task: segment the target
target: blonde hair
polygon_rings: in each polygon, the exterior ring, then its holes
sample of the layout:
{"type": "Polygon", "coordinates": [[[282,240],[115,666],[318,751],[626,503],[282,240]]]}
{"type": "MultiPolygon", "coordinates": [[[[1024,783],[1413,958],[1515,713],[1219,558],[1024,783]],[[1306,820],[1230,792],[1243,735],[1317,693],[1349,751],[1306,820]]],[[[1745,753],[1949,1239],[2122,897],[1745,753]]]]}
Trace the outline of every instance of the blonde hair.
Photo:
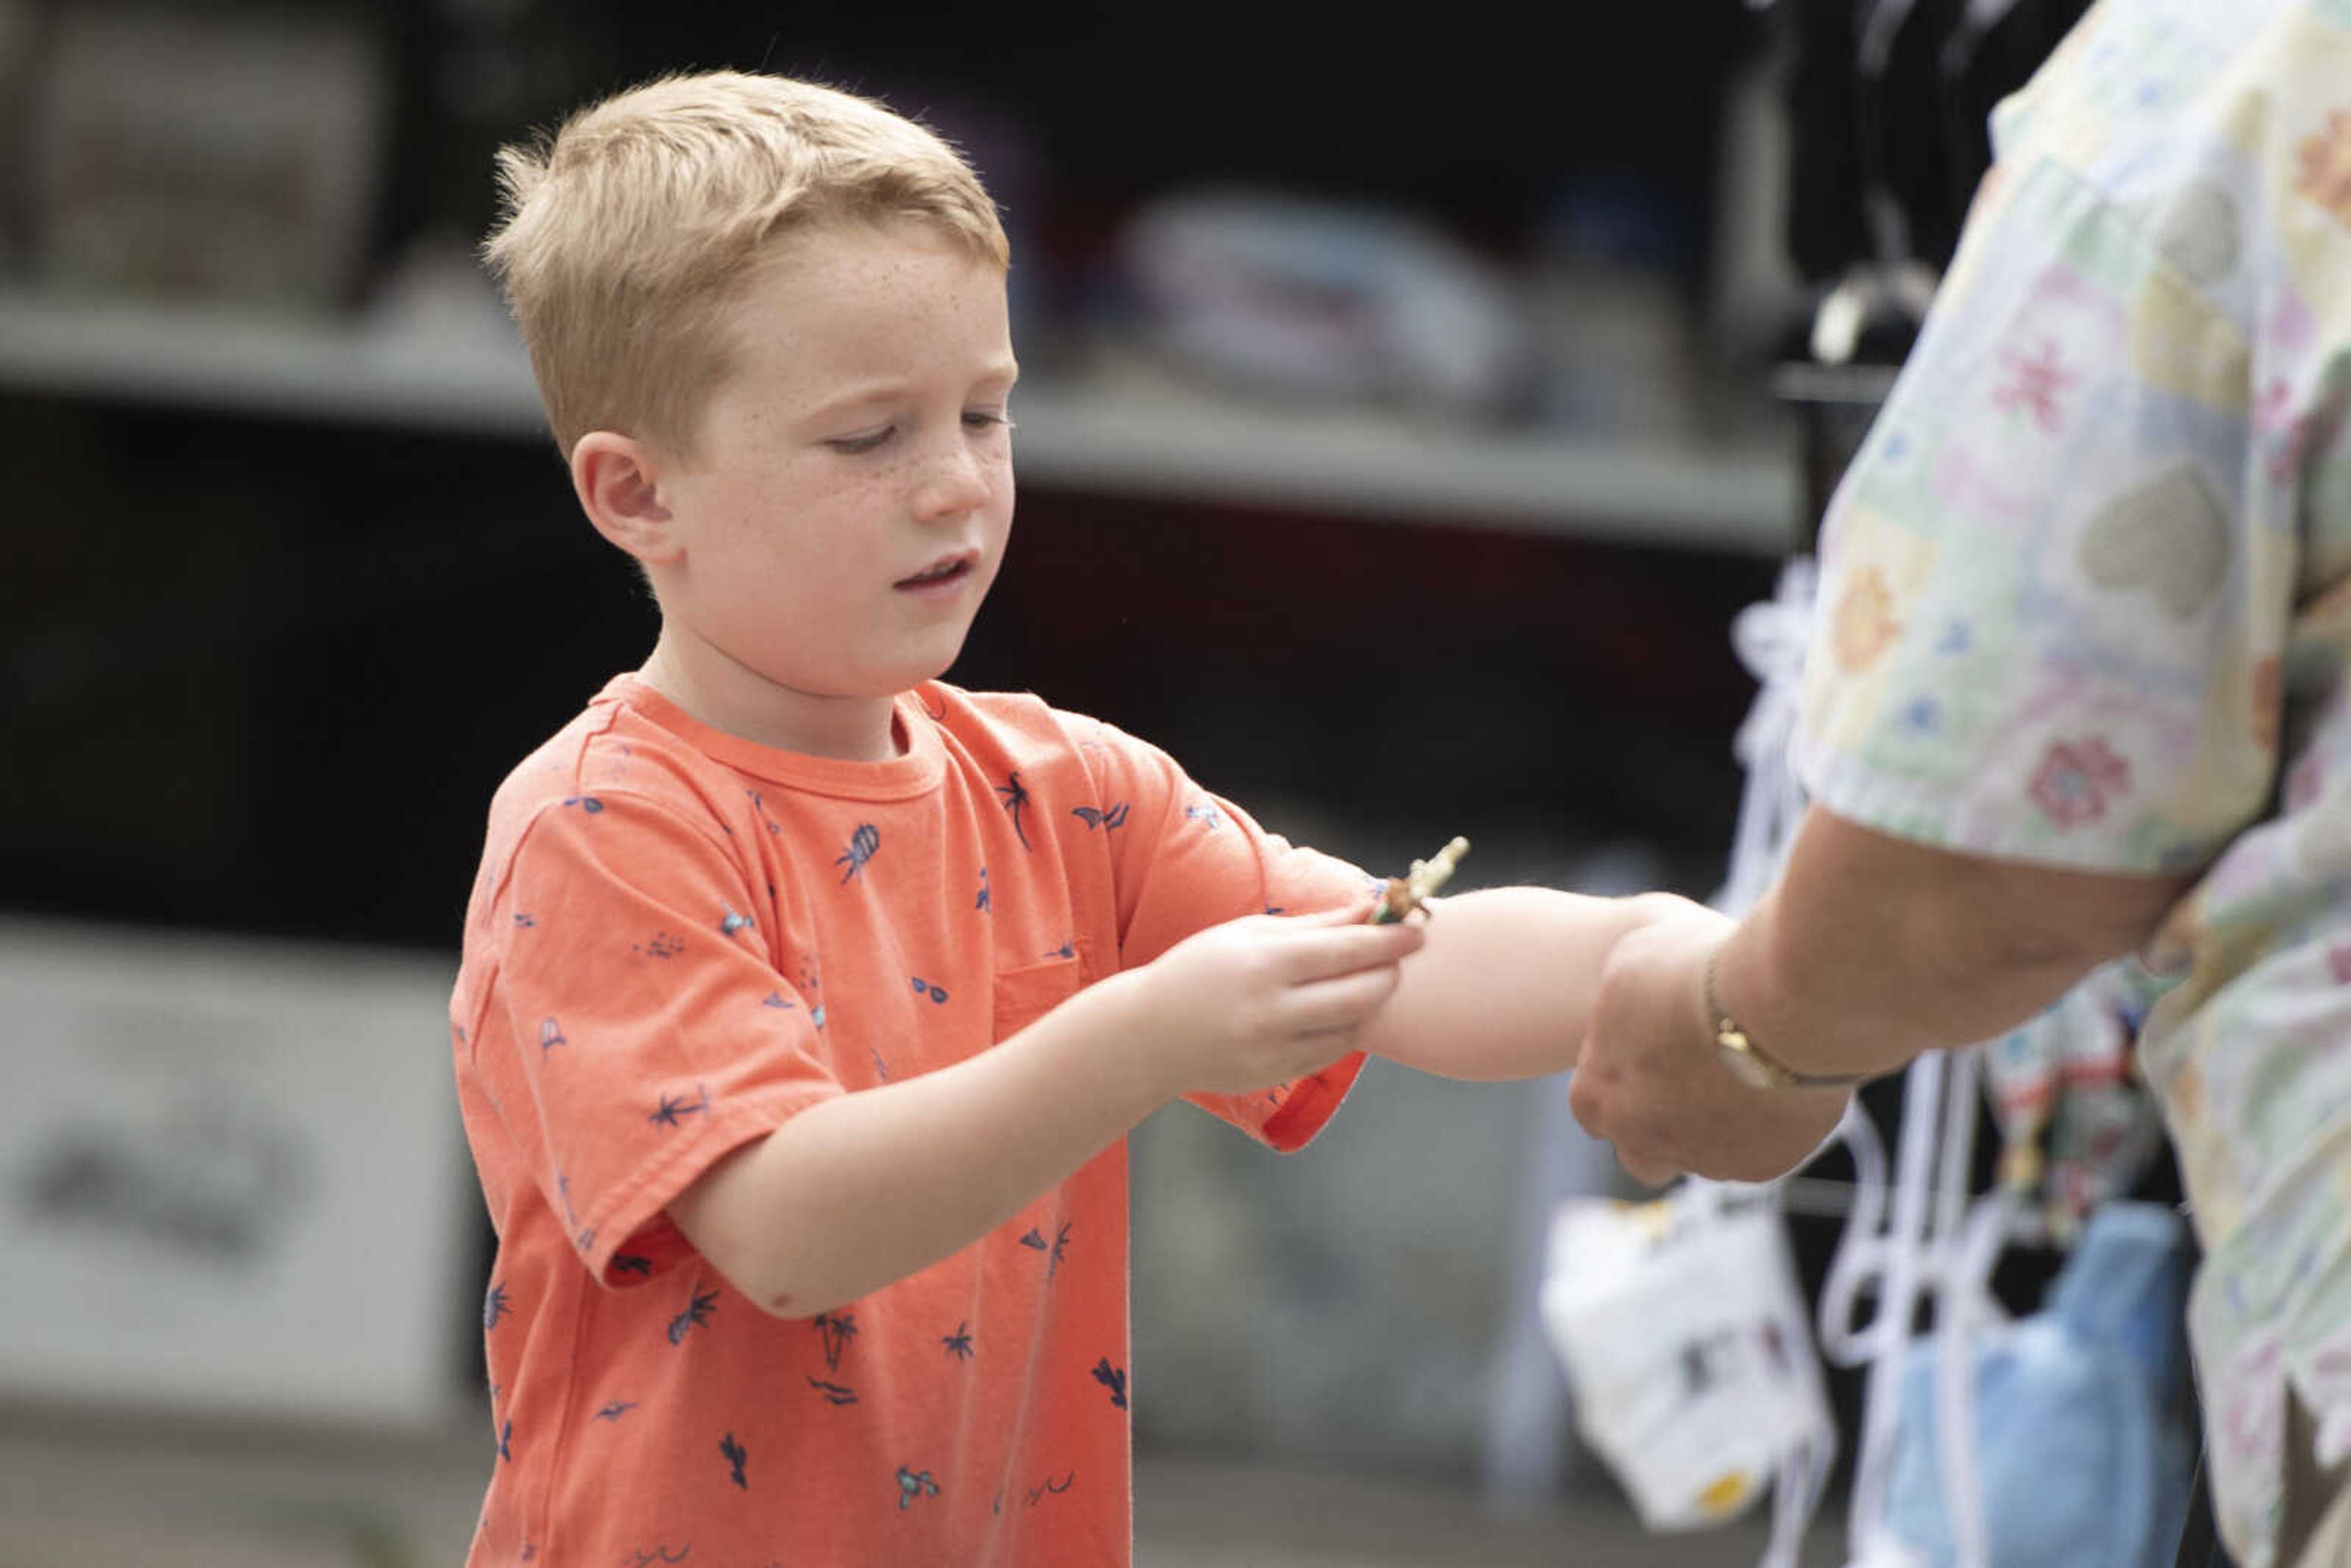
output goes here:
{"type": "Polygon", "coordinates": [[[574,112],[553,135],[502,149],[496,158],[504,215],[481,249],[522,330],[554,437],[566,455],[587,431],[611,428],[690,452],[706,395],[730,371],[729,315],[776,237],[841,220],[926,222],[998,268],[1008,266],[1008,246],[993,203],[961,154],[927,129],[862,97],[803,81],[767,75],[718,72],[664,77],[574,112]]]}

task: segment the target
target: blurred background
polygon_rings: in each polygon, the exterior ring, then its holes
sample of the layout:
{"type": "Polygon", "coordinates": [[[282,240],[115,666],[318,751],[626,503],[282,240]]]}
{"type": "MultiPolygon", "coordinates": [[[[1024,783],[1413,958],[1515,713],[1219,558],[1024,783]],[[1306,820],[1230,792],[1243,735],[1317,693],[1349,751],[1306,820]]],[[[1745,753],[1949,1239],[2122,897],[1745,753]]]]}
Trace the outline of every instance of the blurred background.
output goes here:
{"type": "MultiPolygon", "coordinates": [[[[1729,740],[1755,690],[1728,636],[1736,611],[1771,593],[1902,350],[1980,166],[1983,111],[2027,75],[2081,5],[1599,0],[1547,16],[1478,0],[1387,16],[1270,5],[1162,8],[516,0],[0,0],[0,465],[15,497],[0,558],[0,1563],[408,1564],[459,1561],[491,1456],[476,1341],[489,1242],[450,1094],[444,1005],[489,794],[508,766],[651,645],[652,606],[577,514],[513,332],[472,254],[494,214],[491,153],[586,99],[672,68],[774,68],[878,96],[956,140],[999,198],[1014,243],[1021,505],[1010,560],[953,680],[1034,691],[1151,737],[1279,831],[1385,871],[1466,833],[1462,882],[1714,891],[1742,783],[1729,740]]],[[[1164,1113],[1135,1134],[1134,1263],[1142,1563],[1752,1563],[1760,1527],[1651,1544],[1585,1455],[1532,1305],[1549,1206],[1616,1179],[1566,1115],[1562,1086],[1461,1087],[1375,1068],[1314,1150],[1276,1161],[1200,1117],[1164,1113]]],[[[1797,1253],[1814,1278],[1833,1221],[1798,1218],[1797,1253]]]]}

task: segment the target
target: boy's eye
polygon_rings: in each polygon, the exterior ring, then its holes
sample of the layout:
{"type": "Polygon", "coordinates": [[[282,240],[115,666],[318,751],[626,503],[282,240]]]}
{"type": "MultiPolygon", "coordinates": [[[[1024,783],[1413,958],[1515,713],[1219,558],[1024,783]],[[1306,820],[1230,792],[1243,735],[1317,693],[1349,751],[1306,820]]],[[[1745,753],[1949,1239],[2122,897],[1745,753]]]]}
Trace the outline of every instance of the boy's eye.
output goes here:
{"type": "Polygon", "coordinates": [[[967,428],[977,430],[999,428],[1008,431],[1017,428],[1012,421],[1002,413],[994,411],[969,411],[964,414],[964,423],[967,428]]]}
{"type": "Polygon", "coordinates": [[[831,439],[823,443],[830,448],[845,454],[855,455],[872,452],[883,444],[895,432],[894,425],[885,425],[879,430],[857,435],[831,439]]]}

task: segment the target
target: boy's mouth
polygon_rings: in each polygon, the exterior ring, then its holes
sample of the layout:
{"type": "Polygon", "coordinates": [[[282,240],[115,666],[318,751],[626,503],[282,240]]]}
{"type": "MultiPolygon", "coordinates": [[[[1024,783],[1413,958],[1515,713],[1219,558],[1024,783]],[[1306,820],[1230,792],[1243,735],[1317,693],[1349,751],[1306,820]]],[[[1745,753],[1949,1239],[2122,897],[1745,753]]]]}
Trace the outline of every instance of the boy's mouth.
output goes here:
{"type": "Polygon", "coordinates": [[[916,589],[931,587],[958,580],[969,574],[975,567],[975,557],[968,552],[960,552],[935,562],[922,570],[898,581],[894,586],[899,589],[916,589]]]}

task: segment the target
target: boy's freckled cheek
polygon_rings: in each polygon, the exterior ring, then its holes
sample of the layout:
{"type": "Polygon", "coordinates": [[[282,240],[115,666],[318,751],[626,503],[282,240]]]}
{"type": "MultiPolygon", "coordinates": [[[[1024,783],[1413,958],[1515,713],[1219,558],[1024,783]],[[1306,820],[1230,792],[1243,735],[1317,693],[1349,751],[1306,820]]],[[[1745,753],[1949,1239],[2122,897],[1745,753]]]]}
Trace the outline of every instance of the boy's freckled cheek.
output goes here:
{"type": "Polygon", "coordinates": [[[858,470],[841,465],[832,465],[820,470],[804,470],[795,475],[788,488],[791,505],[813,507],[851,502],[872,488],[877,470],[870,466],[858,470]]]}

